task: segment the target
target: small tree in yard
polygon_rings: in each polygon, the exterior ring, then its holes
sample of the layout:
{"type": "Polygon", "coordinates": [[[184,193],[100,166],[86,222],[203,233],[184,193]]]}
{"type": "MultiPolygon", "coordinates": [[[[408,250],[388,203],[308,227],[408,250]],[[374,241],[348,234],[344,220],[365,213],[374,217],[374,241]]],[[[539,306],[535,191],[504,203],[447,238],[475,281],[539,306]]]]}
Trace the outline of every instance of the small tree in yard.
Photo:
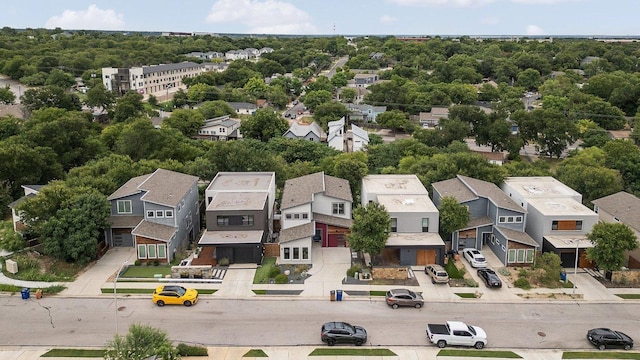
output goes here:
{"type": "Polygon", "coordinates": [[[561,260],[557,254],[550,252],[546,252],[536,258],[535,264],[534,268],[541,270],[536,272],[536,280],[544,286],[552,288],[560,286],[560,272],[562,271],[561,260]]]}
{"type": "Polygon", "coordinates": [[[439,208],[438,206],[440,219],[439,222],[439,231],[442,238],[446,240],[451,240],[451,236],[453,232],[465,226],[470,219],[470,214],[467,208],[459,203],[454,197],[443,197],[441,201],[439,208]]]}
{"type": "Polygon", "coordinates": [[[365,206],[360,206],[353,211],[354,219],[348,239],[351,249],[355,251],[363,251],[373,256],[381,253],[384,248],[390,232],[391,220],[384,206],[378,203],[370,203],[365,206]]]}
{"type": "Polygon", "coordinates": [[[167,335],[163,330],[157,329],[146,325],[134,324],[129,328],[129,332],[124,336],[116,334],[113,340],[108,343],[104,358],[106,360],[142,360],[157,355],[158,359],[167,360],[176,360],[181,358],[177,350],[172,344],[167,335]]]}
{"type": "Polygon", "coordinates": [[[625,264],[625,252],[635,250],[638,246],[637,237],[627,225],[620,223],[610,223],[600,222],[593,226],[591,233],[587,234],[587,238],[594,244],[594,247],[587,249],[587,258],[591,261],[595,262],[601,269],[608,271],[613,271],[620,270],[625,264]]]}

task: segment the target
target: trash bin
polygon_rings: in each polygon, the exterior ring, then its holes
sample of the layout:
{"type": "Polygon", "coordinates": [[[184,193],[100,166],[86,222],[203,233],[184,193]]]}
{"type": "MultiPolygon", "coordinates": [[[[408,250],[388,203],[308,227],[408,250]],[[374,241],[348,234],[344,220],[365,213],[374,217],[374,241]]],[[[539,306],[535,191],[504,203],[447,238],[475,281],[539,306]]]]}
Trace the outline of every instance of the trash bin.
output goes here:
{"type": "Polygon", "coordinates": [[[335,301],[336,299],[336,292],[333,290],[331,290],[330,293],[330,301],[335,301]]]}
{"type": "Polygon", "coordinates": [[[338,301],[342,301],[342,297],[343,293],[342,290],[337,290],[336,293],[336,300],[338,301]]]}
{"type": "Polygon", "coordinates": [[[30,297],[30,288],[22,288],[21,293],[22,299],[29,299],[30,297]]]}
{"type": "Polygon", "coordinates": [[[566,283],[567,281],[567,276],[566,272],[562,271],[560,273],[560,279],[561,281],[566,283]]]}

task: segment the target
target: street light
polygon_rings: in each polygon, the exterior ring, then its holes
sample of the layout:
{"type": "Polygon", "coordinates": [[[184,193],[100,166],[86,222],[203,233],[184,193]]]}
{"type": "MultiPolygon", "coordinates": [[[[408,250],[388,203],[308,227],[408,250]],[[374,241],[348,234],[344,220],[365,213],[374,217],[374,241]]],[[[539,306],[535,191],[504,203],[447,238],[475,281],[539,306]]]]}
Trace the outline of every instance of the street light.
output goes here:
{"type": "Polygon", "coordinates": [[[579,247],[580,239],[576,239],[576,250],[575,263],[574,272],[573,291],[573,296],[575,296],[576,285],[577,271],[579,255],[579,247]]]}
{"type": "Polygon", "coordinates": [[[127,264],[127,261],[124,261],[124,262],[119,269],[116,275],[114,282],[114,295],[115,315],[115,331],[117,335],[118,333],[118,314],[117,293],[117,283],[119,276],[123,269],[127,264]]]}

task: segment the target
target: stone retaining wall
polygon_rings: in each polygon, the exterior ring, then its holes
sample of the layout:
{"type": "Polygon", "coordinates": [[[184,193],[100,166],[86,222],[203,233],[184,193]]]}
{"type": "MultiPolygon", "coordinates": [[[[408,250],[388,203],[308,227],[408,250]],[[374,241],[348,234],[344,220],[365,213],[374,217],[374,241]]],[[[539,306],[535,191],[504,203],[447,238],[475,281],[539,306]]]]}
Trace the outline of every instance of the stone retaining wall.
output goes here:
{"type": "Polygon", "coordinates": [[[611,281],[615,284],[624,284],[635,285],[640,284],[640,270],[632,269],[633,270],[613,271],[611,275],[611,281]]]}
{"type": "Polygon", "coordinates": [[[407,267],[376,267],[378,266],[372,268],[372,277],[375,279],[389,279],[400,280],[409,278],[408,269],[407,267]]]}

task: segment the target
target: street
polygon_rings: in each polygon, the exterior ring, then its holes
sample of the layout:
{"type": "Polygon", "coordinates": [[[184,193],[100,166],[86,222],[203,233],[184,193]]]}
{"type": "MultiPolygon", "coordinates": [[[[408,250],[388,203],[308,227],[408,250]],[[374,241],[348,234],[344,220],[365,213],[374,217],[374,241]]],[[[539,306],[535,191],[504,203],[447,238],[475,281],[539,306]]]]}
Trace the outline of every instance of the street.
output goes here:
{"type": "Polygon", "coordinates": [[[20,102],[20,98],[28,88],[28,87],[15,81],[4,75],[0,75],[0,87],[5,88],[8,84],[10,89],[14,94],[16,98],[14,103],[19,104],[20,102]]]}
{"type": "MultiPolygon", "coordinates": [[[[145,324],[165,330],[173,341],[200,344],[208,346],[273,346],[320,345],[320,326],[326,321],[345,321],[366,327],[369,335],[368,346],[430,346],[425,337],[426,324],[456,320],[483,327],[488,334],[489,348],[530,349],[590,349],[591,345],[585,340],[586,330],[596,327],[608,327],[625,332],[633,338],[640,339],[640,303],[607,304],[566,302],[546,302],[521,304],[507,303],[442,302],[428,303],[421,309],[405,308],[394,310],[388,307],[381,298],[333,302],[322,300],[302,300],[287,298],[268,298],[241,300],[218,299],[208,295],[202,297],[198,304],[190,308],[179,306],[156,307],[147,297],[121,297],[118,301],[118,329],[121,334],[126,333],[129,325],[137,323],[145,324]]],[[[101,298],[69,298],[51,297],[24,300],[17,296],[2,296],[0,300],[2,311],[3,325],[0,329],[0,346],[102,346],[114,336],[116,323],[114,299],[108,296],[101,298]]]]}

